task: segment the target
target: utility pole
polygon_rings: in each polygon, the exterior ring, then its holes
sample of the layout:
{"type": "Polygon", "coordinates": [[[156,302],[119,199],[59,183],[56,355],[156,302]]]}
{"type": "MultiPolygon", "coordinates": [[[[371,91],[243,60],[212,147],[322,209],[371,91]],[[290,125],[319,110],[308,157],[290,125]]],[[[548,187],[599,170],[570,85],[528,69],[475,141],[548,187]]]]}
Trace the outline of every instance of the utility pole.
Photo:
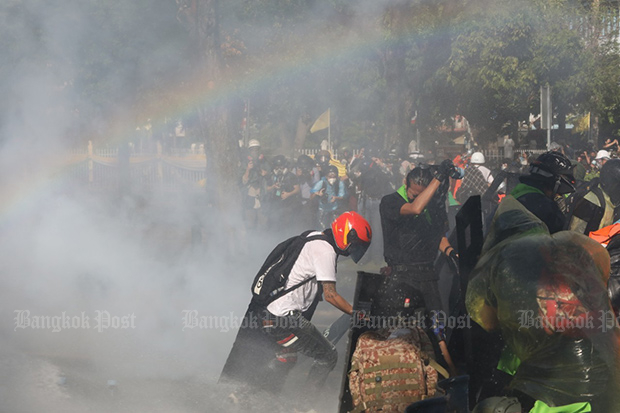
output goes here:
{"type": "Polygon", "coordinates": [[[546,85],[540,87],[540,92],[541,100],[540,98],[541,112],[541,128],[542,128],[547,130],[547,150],[550,150],[551,140],[551,131],[553,123],[552,121],[553,117],[551,99],[551,89],[548,83],[546,85]]]}

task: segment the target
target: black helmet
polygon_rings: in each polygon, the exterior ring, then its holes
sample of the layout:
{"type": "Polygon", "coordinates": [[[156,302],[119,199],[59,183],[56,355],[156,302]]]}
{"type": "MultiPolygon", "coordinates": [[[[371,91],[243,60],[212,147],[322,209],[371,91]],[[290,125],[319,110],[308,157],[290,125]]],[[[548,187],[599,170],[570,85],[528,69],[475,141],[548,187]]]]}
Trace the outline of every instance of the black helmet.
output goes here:
{"type": "Polygon", "coordinates": [[[370,169],[373,164],[373,160],[368,158],[364,158],[361,162],[360,167],[360,172],[365,172],[370,169]]]}
{"type": "Polygon", "coordinates": [[[398,154],[398,150],[395,148],[391,148],[386,157],[388,162],[393,162],[391,163],[397,162],[399,158],[398,154]]]}
{"type": "Polygon", "coordinates": [[[274,169],[280,168],[284,168],[286,167],[288,162],[287,161],[286,157],[283,155],[276,155],[272,160],[272,165],[274,169]]]}
{"type": "Polygon", "coordinates": [[[340,149],[341,156],[343,159],[347,159],[352,156],[352,151],[346,146],[342,146],[340,149]]]}
{"type": "Polygon", "coordinates": [[[316,162],[320,164],[324,164],[329,162],[331,158],[331,155],[329,151],[325,150],[321,150],[316,154],[315,158],[316,162]]]}
{"type": "Polygon", "coordinates": [[[297,162],[297,166],[303,169],[311,170],[314,167],[315,163],[308,155],[303,154],[298,157],[297,162]]]}
{"type": "Polygon", "coordinates": [[[338,169],[337,167],[333,165],[329,165],[327,169],[326,175],[328,175],[330,173],[335,173],[337,177],[338,175],[338,169]]]}
{"type": "Polygon", "coordinates": [[[364,155],[369,158],[378,157],[380,156],[380,149],[374,146],[367,146],[364,151],[364,155]]]}
{"type": "Polygon", "coordinates": [[[617,205],[620,203],[620,159],[609,159],[602,167],[600,173],[600,184],[602,188],[609,196],[614,204],[617,205]]]}
{"type": "Polygon", "coordinates": [[[552,185],[553,185],[553,192],[560,195],[575,192],[574,185],[576,181],[573,175],[573,167],[570,160],[561,153],[554,151],[550,151],[542,154],[534,161],[530,165],[530,176],[552,185]]]}

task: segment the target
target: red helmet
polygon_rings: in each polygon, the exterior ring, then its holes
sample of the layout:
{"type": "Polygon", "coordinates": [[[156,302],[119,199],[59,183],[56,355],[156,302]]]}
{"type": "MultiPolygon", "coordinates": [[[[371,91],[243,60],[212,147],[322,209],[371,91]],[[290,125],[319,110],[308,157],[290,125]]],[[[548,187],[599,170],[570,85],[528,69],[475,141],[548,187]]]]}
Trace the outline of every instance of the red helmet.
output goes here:
{"type": "Polygon", "coordinates": [[[370,244],[372,236],[372,231],[368,222],[358,213],[351,211],[342,214],[333,221],[332,226],[333,235],[337,246],[343,252],[342,255],[349,256],[357,263],[362,257],[368,248],[370,244]]]}

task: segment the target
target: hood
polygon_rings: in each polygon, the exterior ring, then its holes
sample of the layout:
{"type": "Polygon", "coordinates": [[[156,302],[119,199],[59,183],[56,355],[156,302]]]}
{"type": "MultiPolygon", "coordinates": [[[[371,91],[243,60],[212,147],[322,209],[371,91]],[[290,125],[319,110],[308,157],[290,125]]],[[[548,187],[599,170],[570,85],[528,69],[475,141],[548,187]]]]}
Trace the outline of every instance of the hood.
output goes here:
{"type": "Polygon", "coordinates": [[[500,204],[494,216],[488,233],[485,239],[482,250],[482,254],[502,243],[520,238],[527,235],[538,234],[549,234],[548,228],[542,221],[529,211],[513,196],[509,195],[504,198],[500,204]]]}

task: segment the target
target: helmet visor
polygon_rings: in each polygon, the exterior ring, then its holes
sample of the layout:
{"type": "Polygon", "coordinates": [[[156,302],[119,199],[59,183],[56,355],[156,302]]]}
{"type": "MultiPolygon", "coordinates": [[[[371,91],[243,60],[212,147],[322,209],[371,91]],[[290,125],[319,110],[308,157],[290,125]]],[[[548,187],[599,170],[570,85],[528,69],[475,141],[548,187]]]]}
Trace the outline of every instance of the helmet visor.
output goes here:
{"type": "Polygon", "coordinates": [[[570,175],[561,175],[560,178],[559,182],[560,182],[557,192],[560,196],[561,195],[567,194],[575,192],[575,178],[570,175]]]}
{"type": "Polygon", "coordinates": [[[368,242],[364,242],[359,240],[354,242],[347,248],[346,252],[351,258],[355,263],[358,263],[364,255],[369,247],[370,243],[368,242]]]}

